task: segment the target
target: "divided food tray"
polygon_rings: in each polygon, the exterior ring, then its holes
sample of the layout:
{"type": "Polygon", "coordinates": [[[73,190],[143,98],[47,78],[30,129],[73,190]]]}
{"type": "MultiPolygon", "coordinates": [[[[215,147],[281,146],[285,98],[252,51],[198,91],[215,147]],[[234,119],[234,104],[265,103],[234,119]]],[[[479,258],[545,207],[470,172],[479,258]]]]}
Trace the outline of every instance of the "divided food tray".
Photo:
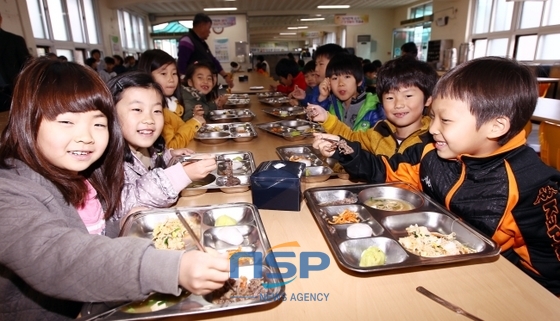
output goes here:
{"type": "Polygon", "coordinates": [[[305,118],[306,116],[306,111],[304,107],[300,107],[299,106],[295,107],[269,107],[261,110],[264,112],[270,115],[286,120],[300,118],[305,118]]]}
{"type": "MultiPolygon", "coordinates": [[[[232,203],[228,204],[146,210],[134,213],[127,218],[121,231],[121,236],[139,237],[152,239],[154,228],[170,220],[177,220],[176,210],[180,211],[196,233],[201,235],[200,239],[203,246],[213,248],[219,252],[224,253],[241,249],[242,252],[259,252],[264,258],[271,248],[270,244],[257,208],[253,205],[248,203],[232,203]],[[242,234],[243,238],[241,245],[233,245],[219,239],[219,231],[225,228],[216,226],[216,220],[223,215],[227,215],[235,220],[237,224],[226,227],[236,229],[242,234]]],[[[141,320],[197,314],[237,309],[269,304],[282,297],[285,292],[285,285],[268,288],[266,293],[261,296],[252,296],[241,297],[239,302],[234,302],[218,304],[212,302],[211,295],[201,296],[186,292],[179,298],[170,298],[175,301],[167,307],[157,311],[143,313],[139,313],[138,303],[120,308],[113,314],[103,320],[141,320]]],[[[284,284],[275,260],[262,260],[262,267],[255,267],[255,262],[248,261],[240,262],[239,275],[250,279],[254,277],[255,270],[262,269],[263,282],[270,284],[284,284]]],[[[194,247],[187,246],[187,250],[194,247]]],[[[172,296],[163,296],[167,299],[172,296]]]]}
{"type": "Polygon", "coordinates": [[[273,106],[278,107],[284,105],[289,104],[290,100],[290,98],[283,96],[279,97],[273,97],[263,98],[259,98],[259,101],[264,104],[273,106]]]}
{"type": "Polygon", "coordinates": [[[257,93],[257,96],[260,100],[261,98],[278,97],[282,97],[286,96],[282,93],[280,92],[260,92],[262,93],[257,93]]]}
{"type": "Polygon", "coordinates": [[[325,187],[308,189],[303,194],[310,210],[321,230],[336,260],[347,269],[359,272],[371,272],[404,268],[426,265],[435,265],[455,262],[466,261],[499,255],[500,249],[494,241],[484,236],[461,220],[455,215],[433,201],[428,196],[405,183],[387,183],[363,185],[325,187]],[[429,231],[446,235],[454,233],[457,241],[471,249],[474,253],[432,257],[417,255],[406,249],[399,243],[399,239],[408,235],[406,228],[414,224],[427,227],[429,231]],[[366,224],[372,229],[372,235],[365,237],[349,238],[347,229],[355,223],[334,225],[327,222],[346,210],[357,213],[361,222],[366,224]],[[363,267],[359,265],[362,253],[371,246],[375,246],[385,253],[386,261],[381,265],[363,267]],[[412,209],[400,211],[389,211],[377,209],[369,206],[364,203],[378,199],[404,201],[403,204],[408,204],[412,209]]]}
{"type": "Polygon", "coordinates": [[[305,139],[307,137],[311,137],[313,133],[318,132],[324,132],[322,126],[317,123],[305,120],[295,119],[297,120],[284,120],[266,123],[257,124],[256,127],[273,134],[284,138],[287,140],[293,141],[305,139]]]}
{"type": "Polygon", "coordinates": [[[310,144],[304,144],[298,145],[281,146],[276,148],[276,152],[281,160],[290,161],[296,161],[304,163],[309,167],[314,167],[310,170],[309,175],[303,176],[304,180],[306,176],[323,176],[329,173],[325,180],[330,176],[337,176],[343,179],[348,179],[349,175],[345,171],[343,167],[333,158],[326,158],[320,154],[321,153],[310,144]],[[331,168],[330,172],[319,168],[331,168]]]}
{"type": "MultiPolygon", "coordinates": [[[[250,151],[230,151],[228,152],[221,152],[215,153],[217,165],[217,169],[212,172],[201,180],[192,182],[182,193],[183,196],[190,196],[204,193],[208,189],[219,189],[226,193],[234,193],[248,191],[250,184],[250,177],[256,168],[255,161],[253,155],[250,151]],[[240,184],[232,186],[227,186],[227,176],[225,172],[227,159],[232,160],[233,176],[240,180],[240,184]]],[[[174,164],[178,162],[189,162],[190,156],[179,156],[172,159],[170,164],[174,164]]]]}
{"type": "Polygon", "coordinates": [[[231,122],[250,122],[256,115],[249,109],[222,109],[220,110],[214,110],[209,113],[209,121],[216,122],[224,123],[231,122]]]}
{"type": "Polygon", "coordinates": [[[207,124],[199,129],[194,138],[203,143],[210,144],[217,144],[225,142],[230,139],[232,139],[237,142],[244,142],[249,141],[257,137],[257,133],[253,125],[249,122],[231,122],[233,123],[215,124],[207,124]]]}

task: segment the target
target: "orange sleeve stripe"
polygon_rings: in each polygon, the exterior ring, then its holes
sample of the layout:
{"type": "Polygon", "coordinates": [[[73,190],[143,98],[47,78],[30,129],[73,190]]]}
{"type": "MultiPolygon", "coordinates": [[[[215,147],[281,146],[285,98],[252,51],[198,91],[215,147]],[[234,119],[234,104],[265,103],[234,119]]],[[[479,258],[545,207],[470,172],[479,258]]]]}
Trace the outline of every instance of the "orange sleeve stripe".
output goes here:
{"type": "Polygon", "coordinates": [[[387,158],[383,157],[383,162],[385,163],[386,171],[386,182],[393,182],[397,181],[409,183],[420,190],[422,190],[421,182],[419,175],[419,168],[420,164],[413,165],[406,163],[400,163],[396,171],[393,171],[389,163],[388,162],[387,158]]]}
{"type": "Polygon", "coordinates": [[[492,238],[501,248],[502,252],[511,248],[521,257],[521,264],[535,273],[540,274],[530,265],[530,257],[526,246],[520,231],[515,221],[515,219],[512,213],[513,209],[518,202],[519,198],[516,179],[510,166],[506,161],[505,166],[509,184],[507,189],[510,191],[505,211],[492,238]]]}

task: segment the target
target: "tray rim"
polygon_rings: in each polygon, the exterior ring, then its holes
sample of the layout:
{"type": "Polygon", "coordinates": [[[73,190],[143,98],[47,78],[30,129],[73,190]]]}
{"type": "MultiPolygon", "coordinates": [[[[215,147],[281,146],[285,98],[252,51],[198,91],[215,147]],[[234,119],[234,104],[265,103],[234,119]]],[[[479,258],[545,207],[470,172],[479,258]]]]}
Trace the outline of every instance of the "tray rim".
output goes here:
{"type": "MultiPolygon", "coordinates": [[[[254,125],[250,122],[227,122],[225,123],[207,124],[204,126],[241,126],[239,125],[247,126],[248,123],[251,128],[251,129],[254,134],[247,137],[251,137],[255,138],[259,136],[256,129],[254,125]]],[[[200,137],[200,131],[197,131],[194,137],[194,139],[201,140],[199,141],[209,140],[222,139],[226,140],[231,139],[240,138],[239,136],[235,136],[230,132],[229,136],[221,137],[215,138],[217,137],[204,138],[206,137],[200,137]]],[[[244,137],[246,136],[242,136],[240,137],[244,137]]]]}
{"type": "MultiPolygon", "coordinates": [[[[229,187],[225,186],[218,186],[216,183],[217,178],[222,175],[217,175],[217,169],[209,173],[216,177],[212,183],[198,187],[184,188],[190,190],[213,189],[224,189],[233,188],[246,187],[250,187],[250,179],[248,179],[246,184],[241,184],[229,187]]],[[[228,151],[218,152],[212,153],[217,156],[225,154],[244,153],[248,154],[250,160],[251,170],[252,174],[256,169],[256,165],[253,153],[247,150],[248,151],[228,151]]],[[[235,177],[244,176],[251,176],[249,175],[239,175],[235,177]]],[[[169,164],[174,164],[173,162],[169,164]]]]}
{"type": "MultiPolygon", "coordinates": [[[[259,211],[255,205],[247,202],[235,202],[224,204],[213,204],[197,206],[186,206],[166,208],[160,208],[137,211],[126,218],[118,237],[124,236],[125,227],[130,229],[130,226],[135,219],[151,214],[160,213],[170,213],[174,215],[175,210],[184,211],[205,211],[213,209],[217,209],[244,206],[249,208],[253,211],[254,221],[259,233],[260,240],[264,249],[268,249],[274,258],[272,266],[266,265],[263,261],[263,266],[269,268],[271,272],[279,274],[281,273],[276,260],[259,211]]],[[[145,320],[165,317],[180,316],[199,314],[240,309],[271,304],[281,300],[285,293],[286,284],[282,284],[279,288],[278,293],[275,293],[271,300],[265,300],[249,303],[245,305],[228,305],[224,306],[212,304],[205,306],[193,311],[184,310],[176,311],[182,305],[179,304],[157,311],[146,313],[139,313],[137,314],[127,313],[117,310],[114,314],[101,318],[103,320],[145,320]],[[213,309],[208,309],[214,305],[218,307],[213,309]]],[[[281,275],[274,281],[283,283],[284,281],[281,275]]],[[[98,320],[94,315],[87,320],[98,320]]],[[[204,300],[203,296],[191,294],[191,296],[200,297],[204,300]]],[[[203,225],[201,219],[201,226],[203,225]]]]}
{"type": "MultiPolygon", "coordinates": [[[[433,200],[427,195],[410,184],[403,182],[385,182],[387,183],[344,185],[322,187],[318,187],[307,189],[304,193],[304,198],[308,207],[329,247],[336,261],[345,268],[349,270],[361,273],[371,273],[375,272],[397,270],[416,267],[427,266],[434,266],[452,263],[471,261],[478,259],[485,258],[494,257],[500,254],[500,248],[495,241],[483,235],[462,219],[433,200]],[[312,201],[312,193],[319,191],[358,189],[362,190],[373,187],[388,186],[400,186],[404,185],[424,198],[424,208],[428,204],[436,208],[436,210],[431,210],[448,216],[468,230],[484,242],[488,250],[481,252],[466,254],[428,258],[415,255],[403,248],[408,255],[413,258],[406,263],[399,263],[369,267],[358,267],[348,264],[344,258],[339,247],[339,243],[333,241],[326,222],[319,214],[319,206],[312,201]]],[[[388,232],[374,237],[387,237],[388,232]]],[[[385,230],[388,229],[374,217],[385,230]]],[[[390,238],[398,242],[398,239],[390,238]]],[[[405,213],[410,213],[413,211],[408,211],[405,213]]]]}

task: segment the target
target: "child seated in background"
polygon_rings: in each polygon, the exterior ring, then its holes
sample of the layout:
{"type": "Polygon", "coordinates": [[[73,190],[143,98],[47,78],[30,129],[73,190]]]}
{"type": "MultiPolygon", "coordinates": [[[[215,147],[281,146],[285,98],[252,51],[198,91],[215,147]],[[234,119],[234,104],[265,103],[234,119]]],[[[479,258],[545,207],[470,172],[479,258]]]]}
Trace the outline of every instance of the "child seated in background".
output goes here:
{"type": "Polygon", "coordinates": [[[299,87],[296,85],[293,92],[289,94],[290,99],[291,97],[290,103],[293,107],[298,105],[303,106],[307,106],[308,102],[312,102],[313,91],[315,87],[317,87],[318,82],[317,81],[318,76],[315,70],[316,66],[315,62],[312,60],[305,64],[303,71],[304,76],[307,87],[305,90],[305,98],[299,101],[293,98],[293,94],[299,87]]]}
{"type": "Polygon", "coordinates": [[[311,95],[307,95],[305,89],[299,88],[295,88],[291,95],[294,98],[300,100],[306,100],[306,103],[310,103],[319,105],[327,110],[329,108],[329,104],[336,102],[336,98],[333,94],[327,99],[319,100],[319,86],[325,79],[326,68],[331,58],[337,54],[346,52],[347,51],[340,46],[332,43],[319,46],[315,52],[315,59],[317,78],[316,80],[318,85],[314,87],[311,95]]]}
{"type": "Polygon", "coordinates": [[[231,71],[229,72],[233,73],[239,71],[240,71],[241,67],[237,62],[231,61],[233,62],[230,62],[231,71]]]}
{"type": "Polygon", "coordinates": [[[283,58],[276,63],[275,71],[279,78],[280,85],[275,86],[271,84],[271,90],[280,92],[286,94],[290,94],[294,90],[295,86],[297,86],[305,91],[307,84],[306,86],[305,78],[302,72],[300,72],[298,64],[294,61],[287,58],[283,58]]]}
{"type": "MultiPolygon", "coordinates": [[[[420,189],[430,197],[495,241],[501,248],[502,255],[554,294],[560,295],[560,217],[558,206],[560,199],[560,172],[544,164],[533,150],[527,146],[523,129],[531,117],[538,99],[536,78],[529,68],[509,59],[494,57],[485,57],[463,63],[443,76],[436,85],[430,115],[432,122],[429,129],[436,143],[418,144],[390,158],[372,154],[362,149],[358,142],[347,142],[352,151],[343,148],[344,154],[317,134],[313,145],[321,150],[322,154],[337,159],[352,177],[364,179],[371,183],[379,183],[387,181],[404,181],[420,189]]],[[[340,137],[326,134],[328,138],[338,139],[340,137]]]]}
{"type": "Polygon", "coordinates": [[[436,71],[426,63],[407,56],[388,61],[379,71],[378,94],[381,98],[386,120],[380,121],[373,127],[365,131],[354,131],[333,115],[318,107],[308,107],[309,113],[314,116],[312,120],[320,122],[328,133],[338,135],[348,140],[360,142],[362,147],[369,152],[382,155],[391,156],[395,153],[401,153],[407,148],[419,143],[425,144],[433,139],[428,130],[430,120],[429,116],[423,116],[425,107],[430,105],[432,101],[431,94],[438,78],[436,71]]]}
{"type": "Polygon", "coordinates": [[[374,64],[370,63],[364,65],[363,68],[365,79],[365,91],[373,93],[376,93],[376,89],[377,75],[378,69],[374,64]]]}
{"type": "MultiPolygon", "coordinates": [[[[376,94],[366,93],[361,88],[363,81],[363,69],[360,60],[354,55],[342,53],[334,56],[330,61],[327,67],[326,73],[327,81],[323,81],[319,86],[320,90],[320,97],[327,98],[331,91],[338,98],[329,107],[329,113],[333,115],[354,131],[365,131],[376,124],[380,120],[384,119],[383,111],[379,105],[379,101],[376,94]]],[[[326,120],[326,112],[316,105],[309,105],[310,117],[318,120],[319,112],[321,112],[320,120],[326,120]]]]}
{"type": "Polygon", "coordinates": [[[182,117],[184,113],[183,101],[181,95],[181,89],[179,85],[179,78],[177,70],[176,61],[173,57],[161,49],[146,50],[141,56],[137,66],[137,70],[151,74],[154,81],[160,85],[164,94],[166,102],[166,108],[163,109],[164,125],[162,135],[168,148],[184,148],[193,140],[198,129],[206,123],[203,116],[204,112],[201,106],[195,106],[192,118],[185,121],[183,121],[182,117]]]}
{"type": "Polygon", "coordinates": [[[260,63],[260,62],[256,64],[256,71],[260,74],[264,75],[268,77],[270,76],[266,70],[266,65],[264,63],[260,63]]]}
{"type": "Polygon", "coordinates": [[[196,110],[201,107],[204,111],[204,117],[208,117],[211,111],[218,109],[222,109],[227,101],[227,97],[225,95],[217,96],[214,88],[217,82],[217,75],[214,71],[212,64],[205,62],[198,62],[188,67],[183,81],[182,94],[185,110],[182,120],[187,121],[196,115],[196,110]]]}

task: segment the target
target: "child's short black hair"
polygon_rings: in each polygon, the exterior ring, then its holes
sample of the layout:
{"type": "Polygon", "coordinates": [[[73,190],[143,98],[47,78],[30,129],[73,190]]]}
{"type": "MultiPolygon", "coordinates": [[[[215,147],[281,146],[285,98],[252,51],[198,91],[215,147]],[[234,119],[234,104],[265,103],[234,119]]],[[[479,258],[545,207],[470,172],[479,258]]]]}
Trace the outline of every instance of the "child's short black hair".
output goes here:
{"type": "Polygon", "coordinates": [[[401,46],[401,51],[402,55],[409,55],[415,57],[418,55],[418,49],[415,43],[413,42],[407,42],[401,46]]]}
{"type": "Polygon", "coordinates": [[[239,64],[233,61],[231,63],[230,61],[230,65],[232,68],[236,68],[240,65],[239,64]]]}
{"type": "Polygon", "coordinates": [[[498,140],[498,144],[503,145],[520,132],[530,119],[535,109],[538,98],[537,79],[528,67],[510,59],[495,57],[484,57],[469,61],[458,66],[443,76],[435,87],[433,96],[449,98],[463,101],[469,105],[471,113],[477,118],[477,130],[485,123],[497,117],[507,117],[510,121],[510,130],[498,140]]]}
{"type": "Polygon", "coordinates": [[[378,69],[382,66],[382,62],[379,60],[376,60],[372,61],[372,64],[378,68],[378,69]]]}
{"type": "Polygon", "coordinates": [[[347,53],[347,51],[340,46],[336,44],[330,43],[331,44],[326,44],[319,47],[317,49],[314,54],[314,59],[316,59],[320,57],[324,57],[328,59],[329,60],[337,54],[342,53],[347,53]]]}
{"type": "Polygon", "coordinates": [[[106,64],[110,64],[114,65],[115,63],[115,59],[112,57],[106,56],[105,58],[104,56],[104,61],[106,64]]]}
{"type": "Polygon", "coordinates": [[[338,76],[343,75],[353,75],[358,85],[364,78],[364,74],[362,64],[360,59],[354,55],[346,53],[339,53],[331,58],[327,66],[325,76],[330,77],[334,75],[338,76]]]}
{"type": "Polygon", "coordinates": [[[283,58],[278,61],[278,62],[275,68],[275,71],[278,76],[286,78],[289,76],[287,75],[292,75],[292,77],[296,77],[299,73],[299,67],[297,63],[293,60],[287,58],[283,58]]]}
{"type": "Polygon", "coordinates": [[[378,69],[377,76],[376,90],[378,97],[382,98],[382,95],[387,93],[392,90],[398,90],[402,88],[416,87],[420,89],[424,95],[424,103],[432,96],[433,89],[438,79],[437,71],[426,62],[420,61],[411,56],[405,55],[389,61],[378,69]]]}
{"type": "Polygon", "coordinates": [[[365,74],[371,72],[376,72],[378,71],[378,67],[371,63],[368,63],[363,66],[364,75],[365,74]]]}
{"type": "Polygon", "coordinates": [[[305,74],[307,74],[311,72],[315,72],[316,66],[316,65],[315,61],[312,60],[308,62],[304,65],[302,72],[305,74]]]}

